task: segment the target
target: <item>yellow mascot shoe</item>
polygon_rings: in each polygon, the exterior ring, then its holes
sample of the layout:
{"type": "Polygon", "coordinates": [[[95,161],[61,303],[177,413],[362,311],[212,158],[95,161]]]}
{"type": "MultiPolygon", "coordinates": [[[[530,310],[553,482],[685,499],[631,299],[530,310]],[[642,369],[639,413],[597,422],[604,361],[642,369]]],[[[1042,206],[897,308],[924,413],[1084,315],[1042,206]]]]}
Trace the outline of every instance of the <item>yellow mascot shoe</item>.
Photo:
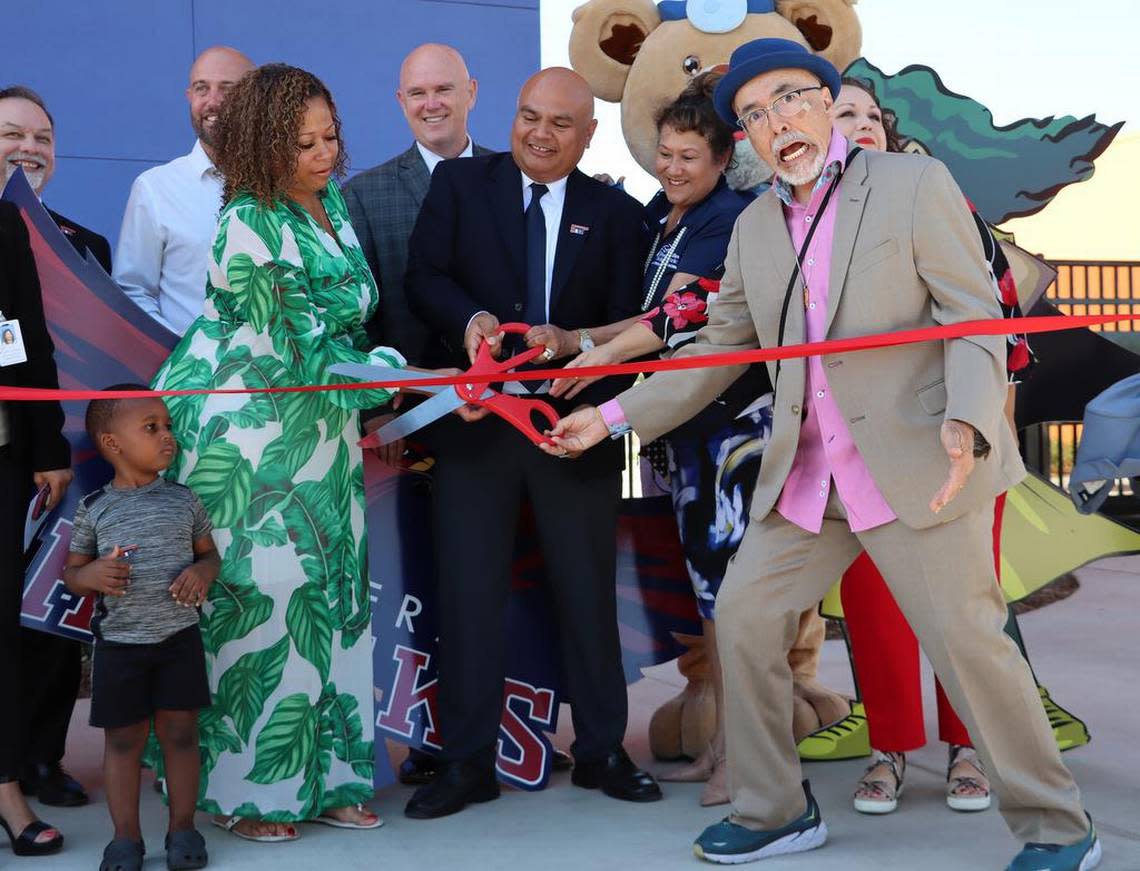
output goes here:
{"type": "Polygon", "coordinates": [[[1058,748],[1063,751],[1088,744],[1091,740],[1087,727],[1084,723],[1052,700],[1046,688],[1038,685],[1039,692],[1043,706],[1047,714],[1058,748]]]}
{"type": "Polygon", "coordinates": [[[798,744],[798,751],[801,759],[807,761],[836,761],[870,756],[872,751],[869,739],[869,732],[863,704],[855,701],[850,714],[831,725],[805,736],[798,744]]]}

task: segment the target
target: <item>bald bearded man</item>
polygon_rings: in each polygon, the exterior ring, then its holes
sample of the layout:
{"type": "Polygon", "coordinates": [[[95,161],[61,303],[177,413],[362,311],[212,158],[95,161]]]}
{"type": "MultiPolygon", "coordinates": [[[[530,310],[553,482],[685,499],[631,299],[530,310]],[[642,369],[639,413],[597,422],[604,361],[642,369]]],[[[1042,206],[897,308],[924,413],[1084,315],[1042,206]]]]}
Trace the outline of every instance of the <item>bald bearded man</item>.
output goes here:
{"type": "MultiPolygon", "coordinates": [[[[615,586],[616,530],[622,457],[620,446],[572,463],[544,455],[498,416],[449,416],[422,433],[436,453],[433,499],[440,618],[439,715],[443,744],[437,780],[417,791],[405,810],[411,818],[433,818],[460,811],[467,803],[498,798],[494,761],[502,707],[505,661],[505,619],[515,534],[524,497],[532,503],[548,585],[559,629],[557,635],[575,729],[573,784],[628,801],[652,801],[662,797],[656,782],[633,764],[622,747],[627,717],[626,690],[617,628],[615,586]]],[[[649,242],[637,201],[575,169],[595,130],[592,95],[584,80],[569,69],[553,68],[534,75],[520,92],[508,153],[444,162],[437,166],[411,238],[406,288],[411,308],[440,340],[426,357],[439,365],[468,367],[482,339],[498,346],[498,324],[509,321],[556,325],[564,339],[548,350],[554,366],[578,352],[578,329],[623,320],[639,311],[642,266],[649,242]]],[[[612,378],[591,386],[600,397],[611,397],[628,382],[612,378]]],[[[551,398],[556,409],[570,406],[551,398]]]]}
{"type": "Polygon", "coordinates": [[[224,96],[254,64],[243,53],[223,45],[205,49],[192,64],[186,93],[192,127],[198,140],[189,154],[143,172],[134,182],[125,211],[115,256],[113,277],[131,299],[147,313],[180,336],[203,310],[209,251],[216,235],[217,219],[222,203],[222,180],[214,166],[213,131],[224,96]]]}

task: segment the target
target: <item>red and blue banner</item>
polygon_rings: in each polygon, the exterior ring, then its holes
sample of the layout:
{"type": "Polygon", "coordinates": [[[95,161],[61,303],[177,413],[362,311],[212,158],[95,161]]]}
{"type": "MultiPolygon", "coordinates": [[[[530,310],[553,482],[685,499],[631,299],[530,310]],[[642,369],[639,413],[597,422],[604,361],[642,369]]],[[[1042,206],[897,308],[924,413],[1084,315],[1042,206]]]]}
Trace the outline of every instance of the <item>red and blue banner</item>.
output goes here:
{"type": "MultiPolygon", "coordinates": [[[[436,637],[430,472],[392,471],[367,453],[365,469],[373,615],[373,654],[376,735],[430,751],[439,747],[436,689],[436,637]]],[[[19,206],[27,224],[40,278],[46,319],[54,342],[61,389],[94,390],[119,382],[148,383],[179,338],[139,309],[90,256],[82,257],[61,233],[19,171],[4,189],[3,197],[19,206]]],[[[537,541],[525,518],[521,526],[508,619],[508,664],[498,758],[500,779],[522,789],[541,789],[548,780],[552,755],[550,740],[564,696],[552,613],[546,596],[537,541]]],[[[669,499],[628,500],[619,523],[618,602],[627,681],[639,679],[641,667],[673,659],[682,651],[671,632],[699,633],[699,623],[669,499]]],[[[92,601],[69,593],[61,580],[77,500],[108,482],[112,471],[91,445],[83,426],[84,403],[65,400],[65,436],[70,440],[76,479],[28,551],[22,621],[25,626],[88,642],[92,601]]],[[[377,787],[393,781],[383,740],[377,742],[377,787]]]]}

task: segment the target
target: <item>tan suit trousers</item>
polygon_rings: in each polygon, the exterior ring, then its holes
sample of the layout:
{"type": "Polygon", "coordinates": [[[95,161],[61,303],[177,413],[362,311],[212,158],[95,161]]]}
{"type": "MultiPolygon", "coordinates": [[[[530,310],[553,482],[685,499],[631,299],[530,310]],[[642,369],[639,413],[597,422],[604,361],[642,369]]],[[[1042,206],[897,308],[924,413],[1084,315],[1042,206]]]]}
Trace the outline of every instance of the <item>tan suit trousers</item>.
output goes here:
{"type": "Polygon", "coordinates": [[[786,657],[798,633],[801,612],[818,602],[864,548],[874,560],[975,743],[1011,831],[1021,842],[1076,843],[1089,831],[1078,788],[1062,762],[1029,667],[1003,629],[1007,609],[995,575],[992,553],[992,507],[971,512],[947,523],[916,531],[897,521],[853,534],[833,488],[820,535],[809,533],[772,511],[762,520],[753,519],[723,582],[716,603],[718,645],[725,683],[727,758],[734,820],[750,828],[767,830],[785,825],[805,811],[800,764],[792,732],[792,678],[786,657]]]}

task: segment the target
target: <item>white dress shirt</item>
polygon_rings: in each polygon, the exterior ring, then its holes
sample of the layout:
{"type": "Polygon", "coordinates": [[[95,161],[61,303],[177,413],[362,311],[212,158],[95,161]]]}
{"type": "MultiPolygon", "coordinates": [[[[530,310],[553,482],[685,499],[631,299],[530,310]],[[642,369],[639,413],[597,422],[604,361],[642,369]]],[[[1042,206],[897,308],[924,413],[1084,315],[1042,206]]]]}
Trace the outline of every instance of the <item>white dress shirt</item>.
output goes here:
{"type": "MultiPolygon", "coordinates": [[[[430,176],[433,173],[436,166],[445,158],[429,149],[417,140],[415,143],[419,152],[427,167],[430,176]]],[[[466,147],[457,157],[461,158],[473,156],[473,144],[471,138],[468,136],[466,147]]]]}
{"type": "Polygon", "coordinates": [[[114,279],[131,299],[143,310],[181,336],[203,310],[210,250],[216,236],[218,215],[222,205],[223,180],[204,150],[200,141],[189,154],[143,172],[133,183],[124,215],[114,261],[114,279]]]}

